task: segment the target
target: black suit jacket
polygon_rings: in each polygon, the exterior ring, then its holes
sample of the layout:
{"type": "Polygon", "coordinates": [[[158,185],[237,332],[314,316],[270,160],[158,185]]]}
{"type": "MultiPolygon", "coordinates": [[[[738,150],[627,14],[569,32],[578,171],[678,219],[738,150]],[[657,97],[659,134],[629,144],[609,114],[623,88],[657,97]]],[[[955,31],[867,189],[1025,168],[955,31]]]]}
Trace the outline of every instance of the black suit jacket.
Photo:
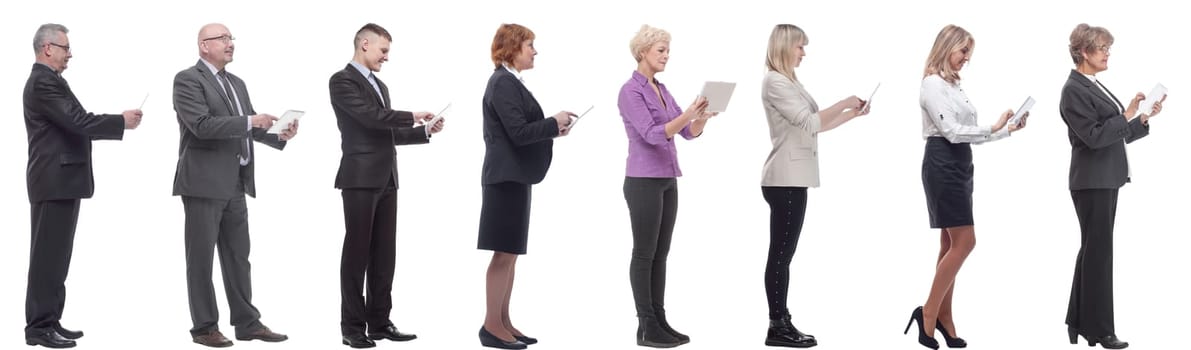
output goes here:
{"type": "Polygon", "coordinates": [[[1069,141],[1072,147],[1069,177],[1069,190],[1094,189],[1117,189],[1129,181],[1127,160],[1125,145],[1148,135],[1149,127],[1138,118],[1127,121],[1118,108],[1120,101],[1110,93],[1106,96],[1097,84],[1073,69],[1062,91],[1060,103],[1060,114],[1068,128],[1069,141]]]}
{"type": "Polygon", "coordinates": [[[229,101],[213,72],[201,60],[194,66],[183,70],[175,75],[173,90],[173,103],[180,131],[179,156],[173,188],[173,195],[218,199],[230,199],[239,194],[238,187],[242,181],[245,194],[255,197],[254,166],[258,156],[251,141],[249,142],[250,160],[246,166],[239,165],[240,144],[248,135],[254,140],[280,150],[287,144],[277,136],[259,128],[248,129],[248,118],[256,113],[252,106],[244,82],[235,75],[228,73],[229,81],[243,108],[243,115],[237,115],[235,108],[229,101]]]}
{"type": "Polygon", "coordinates": [[[51,200],[91,198],[94,192],[94,184],[91,160],[92,140],[112,139],[122,140],[125,125],[123,115],[95,114],[86,111],[71,90],[64,78],[47,65],[35,62],[23,92],[24,117],[28,136],[27,189],[30,203],[51,200]]]}
{"type": "Polygon", "coordinates": [[[493,184],[501,182],[514,182],[526,184],[537,184],[544,179],[552,160],[553,138],[559,135],[558,123],[552,118],[545,118],[542,109],[534,97],[514,75],[503,67],[497,67],[488,82],[483,99],[483,133],[486,149],[482,170],[482,184],[493,184]]]}
{"type": "Polygon", "coordinates": [[[360,188],[374,189],[387,187],[391,178],[394,186],[398,186],[395,146],[400,145],[429,143],[424,126],[413,127],[414,120],[411,112],[391,110],[389,93],[386,84],[375,78],[383,96],[379,96],[363,74],[349,63],[346,68],[332,75],[329,82],[331,101],[341,135],[342,157],[335,181],[335,188],[341,189],[360,188]]]}

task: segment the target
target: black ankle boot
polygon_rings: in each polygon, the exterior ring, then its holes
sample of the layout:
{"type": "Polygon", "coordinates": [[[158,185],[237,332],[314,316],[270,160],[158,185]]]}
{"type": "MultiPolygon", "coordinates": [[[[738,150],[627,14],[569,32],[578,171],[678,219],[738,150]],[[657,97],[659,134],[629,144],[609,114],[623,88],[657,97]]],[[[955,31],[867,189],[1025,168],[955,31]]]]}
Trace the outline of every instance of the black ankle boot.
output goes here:
{"type": "Polygon", "coordinates": [[[690,343],[690,337],[675,330],[670,326],[665,316],[665,311],[659,308],[655,308],[655,313],[657,317],[659,323],[664,330],[677,339],[683,344],[690,343]]]}
{"type": "Polygon", "coordinates": [[[649,317],[639,317],[639,326],[637,332],[637,345],[658,348],[672,348],[683,344],[680,340],[676,338],[664,329],[655,317],[649,317]]]}
{"type": "Polygon", "coordinates": [[[796,329],[792,324],[788,316],[780,319],[770,320],[770,325],[767,334],[765,345],[770,346],[805,348],[812,347],[817,345],[817,341],[814,336],[805,334],[796,329]]]}

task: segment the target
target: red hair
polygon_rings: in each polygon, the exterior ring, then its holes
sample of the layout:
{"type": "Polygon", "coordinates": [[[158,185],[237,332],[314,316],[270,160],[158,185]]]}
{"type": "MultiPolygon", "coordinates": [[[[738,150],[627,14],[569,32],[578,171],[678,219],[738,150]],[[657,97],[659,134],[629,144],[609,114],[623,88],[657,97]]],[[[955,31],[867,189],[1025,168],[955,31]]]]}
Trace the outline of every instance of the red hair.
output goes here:
{"type": "Polygon", "coordinates": [[[526,27],[516,24],[502,24],[497,30],[492,43],[491,50],[491,58],[495,66],[498,67],[505,63],[511,64],[513,60],[521,50],[522,43],[535,38],[534,33],[526,27]]]}

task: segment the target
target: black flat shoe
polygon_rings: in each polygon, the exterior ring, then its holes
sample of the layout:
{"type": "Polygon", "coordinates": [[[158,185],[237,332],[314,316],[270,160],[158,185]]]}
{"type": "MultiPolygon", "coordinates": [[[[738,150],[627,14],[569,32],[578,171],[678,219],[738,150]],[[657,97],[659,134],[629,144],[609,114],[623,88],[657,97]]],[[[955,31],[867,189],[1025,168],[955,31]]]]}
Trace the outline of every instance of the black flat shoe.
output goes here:
{"type": "Polygon", "coordinates": [[[518,340],[515,340],[511,342],[506,342],[487,331],[484,327],[481,327],[479,334],[479,338],[482,346],[503,349],[527,349],[526,344],[518,340]]]}
{"type": "Polygon", "coordinates": [[[817,345],[817,341],[812,335],[804,334],[792,325],[788,317],[784,317],[776,320],[770,320],[770,326],[768,330],[765,345],[770,346],[774,346],[800,348],[809,348],[817,345]]]}
{"type": "Polygon", "coordinates": [[[538,343],[538,339],[532,337],[521,335],[522,336],[518,336],[514,335],[515,339],[527,345],[530,345],[538,343]]]}
{"type": "Polygon", "coordinates": [[[968,345],[965,340],[959,337],[952,337],[944,327],[941,322],[937,321],[936,324],[936,328],[943,336],[945,340],[946,345],[950,348],[964,348],[968,345]]]}
{"type": "Polygon", "coordinates": [[[38,345],[49,348],[71,348],[76,346],[76,342],[72,340],[63,337],[53,329],[49,329],[32,336],[26,336],[26,344],[31,346],[38,345]]]}
{"type": "Polygon", "coordinates": [[[923,322],[923,308],[920,306],[913,311],[910,319],[905,329],[904,334],[908,334],[911,325],[917,320],[918,326],[918,342],[925,347],[933,349],[938,349],[940,344],[932,337],[926,337],[923,322]]]}
{"type": "Polygon", "coordinates": [[[408,334],[399,332],[394,326],[390,325],[391,326],[384,327],[378,330],[369,330],[368,337],[372,340],[378,340],[387,339],[393,341],[400,341],[398,342],[414,340],[418,337],[414,334],[408,334]]]}
{"type": "Polygon", "coordinates": [[[367,337],[363,334],[353,334],[351,335],[344,335],[342,338],[342,344],[347,345],[353,348],[371,348],[376,346],[375,342],[367,337]]]}

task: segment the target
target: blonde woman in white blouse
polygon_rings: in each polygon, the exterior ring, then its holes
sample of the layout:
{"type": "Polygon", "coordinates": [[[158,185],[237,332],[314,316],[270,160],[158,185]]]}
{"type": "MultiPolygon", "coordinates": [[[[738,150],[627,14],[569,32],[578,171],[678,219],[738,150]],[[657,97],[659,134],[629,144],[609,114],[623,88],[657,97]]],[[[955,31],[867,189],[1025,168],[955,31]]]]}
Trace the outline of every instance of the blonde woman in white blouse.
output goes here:
{"type": "Polygon", "coordinates": [[[939,345],[932,335],[936,329],[942,332],[949,348],[966,347],[966,341],[957,337],[951,311],[952,291],[956,276],[964,261],[975,245],[974,224],[972,208],[973,172],[971,145],[1003,139],[1025,126],[1025,114],[1018,125],[1006,125],[1013,110],[1004,111],[992,126],[978,126],[976,109],[960,86],[959,72],[970,58],[974,49],[974,40],[969,32],[955,25],[948,25],[939,32],[927,60],[920,92],[920,102],[923,119],[923,136],[926,140],[922,169],[922,180],[926,196],[931,228],[941,229],[941,247],[935,275],[926,303],[915,309],[905,331],[918,320],[919,344],[936,350],[939,345]]]}
{"type": "Polygon", "coordinates": [[[818,345],[814,336],[802,333],[791,324],[791,316],[786,303],[790,279],[789,266],[796,248],[806,210],[807,187],[819,187],[817,148],[817,134],[833,129],[854,118],[868,113],[861,110],[865,102],[853,95],[821,110],[796,77],[794,71],[805,55],[804,47],[808,42],[805,34],[799,27],[789,24],[778,24],[773,30],[770,37],[766,63],[769,68],[762,87],[762,99],[768,122],[773,147],[764,165],[761,185],[763,196],[770,208],[770,242],[764,280],[769,310],[770,325],[765,344],[771,346],[798,347],[802,348],[818,345]]]}

